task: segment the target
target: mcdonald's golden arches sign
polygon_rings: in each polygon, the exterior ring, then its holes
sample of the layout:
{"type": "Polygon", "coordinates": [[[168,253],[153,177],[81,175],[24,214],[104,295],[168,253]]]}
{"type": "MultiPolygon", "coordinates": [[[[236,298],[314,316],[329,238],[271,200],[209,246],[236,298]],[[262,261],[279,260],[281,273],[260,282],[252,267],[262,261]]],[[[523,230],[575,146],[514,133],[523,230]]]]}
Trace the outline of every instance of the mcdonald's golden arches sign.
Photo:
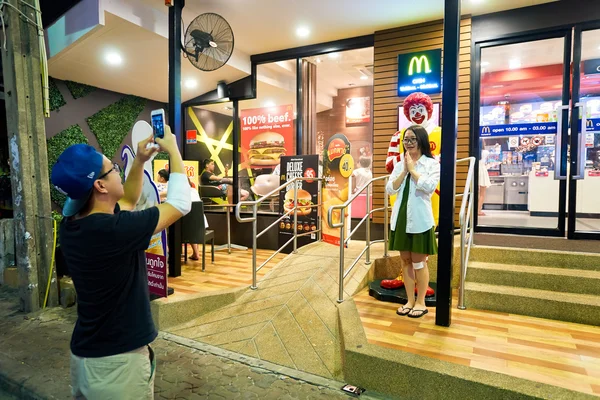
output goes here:
{"type": "Polygon", "coordinates": [[[406,96],[414,92],[421,92],[429,94],[441,93],[441,57],[442,53],[441,49],[431,50],[398,55],[398,93],[401,97],[406,96]]]}

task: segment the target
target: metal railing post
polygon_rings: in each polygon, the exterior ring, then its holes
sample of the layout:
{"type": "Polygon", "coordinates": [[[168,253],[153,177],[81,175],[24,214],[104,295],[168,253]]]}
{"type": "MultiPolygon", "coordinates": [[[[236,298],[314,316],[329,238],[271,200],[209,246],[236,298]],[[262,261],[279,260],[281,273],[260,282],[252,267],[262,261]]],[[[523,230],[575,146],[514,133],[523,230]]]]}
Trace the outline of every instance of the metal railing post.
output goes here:
{"type": "Polygon", "coordinates": [[[231,254],[231,239],[230,212],[231,208],[230,210],[229,204],[226,208],[227,210],[227,216],[226,214],[227,222],[227,242],[228,254],[231,254]]]}
{"type": "Polygon", "coordinates": [[[253,236],[252,243],[253,241],[252,252],[252,284],[251,289],[257,289],[257,260],[256,262],[257,254],[257,233],[258,235],[257,228],[257,206],[255,203],[253,206],[253,236]]]}
{"type": "Polygon", "coordinates": [[[464,302],[465,280],[465,243],[465,238],[466,236],[465,231],[465,227],[461,225],[460,232],[460,275],[459,295],[458,304],[458,308],[462,310],[465,309],[464,302]]]}
{"type": "Polygon", "coordinates": [[[344,298],[344,262],[345,240],[345,220],[344,216],[345,212],[345,209],[340,209],[340,216],[342,224],[340,228],[340,249],[339,282],[339,294],[338,303],[342,303],[344,298]]]}
{"type": "Polygon", "coordinates": [[[371,217],[370,212],[371,214],[371,193],[372,181],[368,186],[366,191],[367,197],[366,202],[367,200],[367,209],[366,232],[366,244],[367,248],[366,253],[366,260],[365,265],[371,265],[370,257],[371,237],[371,220],[370,222],[371,217]]]}
{"type": "Polygon", "coordinates": [[[297,248],[298,226],[297,215],[298,207],[297,200],[298,190],[298,186],[296,182],[294,185],[294,228],[293,226],[294,232],[293,249],[293,253],[296,254],[297,252],[297,248]]]}
{"type": "MultiPolygon", "coordinates": [[[[384,257],[388,257],[388,241],[389,221],[389,195],[388,195],[386,190],[384,190],[384,257]]],[[[387,188],[387,184],[389,180],[389,177],[384,180],[385,187],[386,186],[387,188]]]]}

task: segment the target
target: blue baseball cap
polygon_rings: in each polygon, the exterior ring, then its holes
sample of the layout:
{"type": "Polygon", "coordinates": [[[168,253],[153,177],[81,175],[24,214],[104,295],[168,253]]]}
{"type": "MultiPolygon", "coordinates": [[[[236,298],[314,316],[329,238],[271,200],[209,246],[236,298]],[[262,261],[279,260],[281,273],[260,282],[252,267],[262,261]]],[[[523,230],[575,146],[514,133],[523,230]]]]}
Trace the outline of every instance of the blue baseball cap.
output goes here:
{"type": "Polygon", "coordinates": [[[91,194],[95,180],[100,176],[103,165],[103,155],[97,152],[95,148],[86,144],[77,144],[69,147],[60,155],[52,170],[51,177],[52,184],[63,194],[67,196],[67,200],[63,208],[63,216],[68,217],[76,215],[84,206],[87,202],[91,194]]]}

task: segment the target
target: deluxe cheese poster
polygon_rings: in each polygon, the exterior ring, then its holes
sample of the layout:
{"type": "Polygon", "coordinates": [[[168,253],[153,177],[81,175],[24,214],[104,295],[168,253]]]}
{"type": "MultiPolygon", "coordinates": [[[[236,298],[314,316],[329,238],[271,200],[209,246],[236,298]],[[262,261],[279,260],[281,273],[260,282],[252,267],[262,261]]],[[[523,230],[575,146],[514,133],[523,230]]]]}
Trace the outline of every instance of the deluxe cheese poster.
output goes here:
{"type": "MultiPolygon", "coordinates": [[[[317,180],[309,179],[305,181],[297,181],[286,186],[280,191],[279,200],[279,215],[289,214],[279,223],[279,248],[293,237],[294,231],[303,235],[297,239],[298,248],[317,240],[318,220],[318,198],[319,184],[317,180]],[[292,211],[296,203],[298,206],[296,223],[294,223],[294,215],[292,211]],[[297,191],[294,197],[294,187],[297,191]]],[[[280,184],[292,181],[295,177],[318,178],[319,155],[303,155],[301,156],[287,156],[281,157],[280,176],[280,184]]],[[[289,253],[294,249],[292,243],[282,251],[289,253]]]]}

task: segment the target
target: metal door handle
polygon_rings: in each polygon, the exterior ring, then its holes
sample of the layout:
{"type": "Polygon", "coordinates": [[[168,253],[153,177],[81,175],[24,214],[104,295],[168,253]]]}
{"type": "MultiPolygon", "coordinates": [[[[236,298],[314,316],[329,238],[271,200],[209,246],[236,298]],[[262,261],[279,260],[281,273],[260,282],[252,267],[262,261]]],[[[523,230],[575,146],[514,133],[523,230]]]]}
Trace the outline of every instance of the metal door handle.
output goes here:
{"type": "Polygon", "coordinates": [[[557,130],[555,144],[555,153],[554,176],[554,180],[566,180],[567,178],[566,174],[561,176],[562,154],[562,130],[563,114],[563,110],[568,110],[570,106],[566,105],[562,105],[557,108],[557,130]]]}
{"type": "Polygon", "coordinates": [[[585,104],[581,102],[575,104],[575,106],[580,109],[580,111],[582,118],[581,128],[579,132],[578,141],[578,149],[574,150],[578,152],[578,161],[576,170],[577,174],[573,176],[573,180],[581,180],[585,178],[586,147],[586,139],[587,121],[587,117],[585,113],[585,104]]]}

